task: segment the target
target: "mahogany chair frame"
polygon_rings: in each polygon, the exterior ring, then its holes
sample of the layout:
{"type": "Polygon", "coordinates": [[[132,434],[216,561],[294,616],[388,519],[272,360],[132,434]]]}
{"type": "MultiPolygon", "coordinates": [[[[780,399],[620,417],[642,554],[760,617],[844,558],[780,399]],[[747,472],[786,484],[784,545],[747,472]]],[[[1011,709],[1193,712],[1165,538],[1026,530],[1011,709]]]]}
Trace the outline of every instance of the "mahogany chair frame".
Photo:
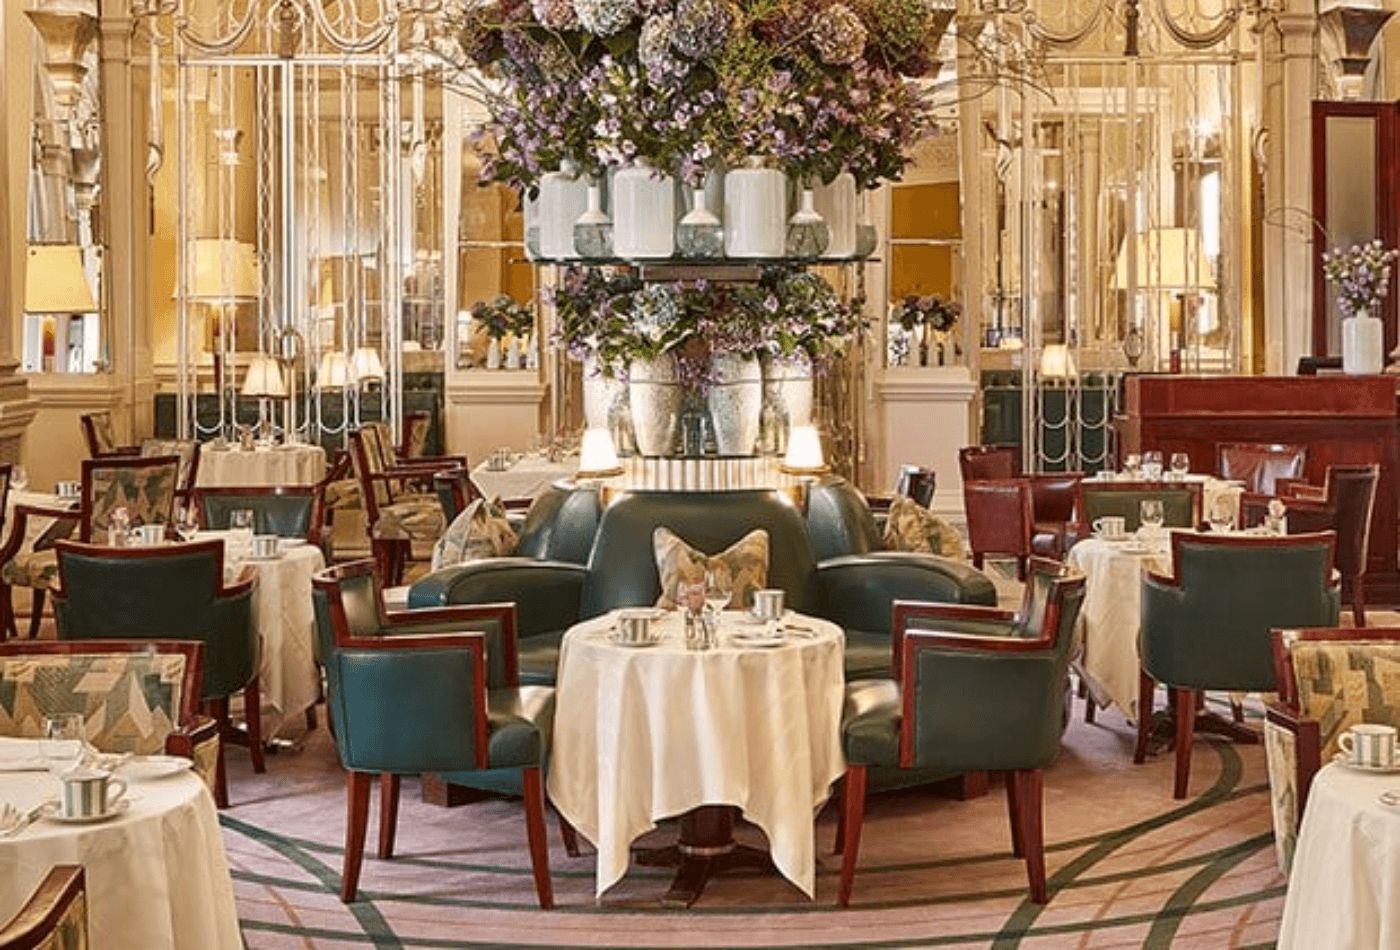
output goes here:
{"type": "MultiPolygon", "coordinates": [[[[1242,442],[1223,442],[1216,445],[1216,470],[1222,478],[1228,478],[1225,472],[1226,455],[1229,451],[1235,450],[1251,453],[1262,458],[1275,458],[1281,460],[1291,460],[1295,458],[1300,478],[1308,456],[1306,446],[1282,443],[1242,442]]],[[[1265,485],[1246,485],[1248,491],[1265,492],[1265,485]]],[[[1275,489],[1277,492],[1279,479],[1275,479],[1275,489]]],[[[1281,479],[1287,481],[1292,479],[1281,479]]]]}
{"type": "Polygon", "coordinates": [[[50,945],[56,929],[75,903],[83,897],[86,890],[85,871],[81,865],[55,865],[49,871],[36,889],[13,918],[0,925],[0,950],[37,950],[50,945]]]}
{"type": "Polygon", "coordinates": [[[1191,530],[1202,524],[1203,488],[1200,482],[1184,481],[1133,481],[1127,482],[1113,481],[1081,480],[1076,488],[1074,507],[1075,520],[1073,530],[1078,538],[1088,537],[1092,532],[1092,526],[1085,521],[1085,509],[1084,496],[1086,492],[1101,493],[1142,493],[1188,491],[1191,498],[1191,530]]]}
{"type": "Polygon", "coordinates": [[[277,486],[257,486],[235,487],[223,486],[194,489],[192,498],[202,526],[204,522],[204,499],[234,496],[277,497],[309,497],[312,503],[306,539],[311,545],[322,546],[325,528],[324,497],[324,481],[313,485],[277,486]]]}
{"type": "Polygon", "coordinates": [[[1014,478],[1022,475],[1021,449],[1016,445],[995,444],[993,445],[971,445],[960,448],[959,453],[960,474],[964,482],[985,480],[987,476],[979,475],[975,470],[980,463],[994,461],[1007,466],[1006,471],[994,475],[996,479],[1014,478]]]}
{"type": "MultiPolygon", "coordinates": [[[[256,581],[256,570],[247,564],[231,582],[224,581],[225,546],[221,540],[213,539],[165,546],[114,548],[64,540],[57,542],[59,586],[55,598],[63,598],[68,587],[64,566],[64,555],[69,553],[80,556],[127,560],[150,560],[208,552],[214,556],[218,581],[215,593],[216,600],[240,597],[251,592],[256,581]]],[[[241,729],[234,725],[230,716],[228,696],[202,702],[203,711],[216,722],[221,740],[215,776],[215,800],[219,808],[227,807],[229,801],[224,747],[230,743],[247,746],[255,773],[266,772],[261,717],[261,691],[260,674],[256,673],[243,689],[246,727],[241,729]]],[[[64,642],[89,643],[106,641],[78,639],[64,642]]],[[[203,690],[196,689],[194,695],[198,698],[203,690]]],[[[145,641],[136,641],[144,647],[145,641]]],[[[181,642],[160,640],[155,642],[181,642]]]]}
{"type": "MultiPolygon", "coordinates": [[[[472,654],[475,768],[488,768],[488,738],[486,656],[486,634],[478,632],[407,634],[377,637],[353,636],[339,585],[346,579],[373,577],[377,613],[381,627],[412,623],[435,624],[487,619],[499,622],[507,687],[519,686],[516,606],[512,603],[480,604],[410,610],[390,611],[384,604],[380,574],[374,559],[363,559],[329,568],[314,577],[313,586],[325,595],[336,647],[355,650],[464,649],[472,654]]],[[[347,771],[347,824],[340,897],[345,904],[356,900],[367,830],[371,773],[347,771]]],[[[544,819],[545,797],[541,767],[521,768],[525,805],[527,838],[538,901],[543,910],[554,907],[544,819]]],[[[386,861],[393,856],[402,781],[397,773],[379,774],[380,798],[378,858],[386,861]]],[[[560,816],[564,839],[570,855],[578,855],[577,836],[560,816]]]]}
{"type": "Polygon", "coordinates": [[[1016,560],[1018,580],[1026,580],[1033,556],[1034,519],[1033,490],[1029,479],[1019,478],[1008,479],[986,479],[964,483],[963,490],[968,522],[968,533],[974,567],[982,571],[986,557],[1001,555],[1016,560]],[[984,490],[1008,490],[1014,487],[1020,495],[1020,512],[1021,529],[1017,547],[1004,550],[979,546],[979,532],[973,530],[971,497],[984,490]]]}
{"type": "Polygon", "coordinates": [[[91,459],[138,456],[140,452],[139,445],[118,446],[111,450],[103,451],[100,447],[94,417],[100,415],[106,415],[110,421],[110,414],[104,413],[83,413],[79,419],[85,442],[91,459]]]}

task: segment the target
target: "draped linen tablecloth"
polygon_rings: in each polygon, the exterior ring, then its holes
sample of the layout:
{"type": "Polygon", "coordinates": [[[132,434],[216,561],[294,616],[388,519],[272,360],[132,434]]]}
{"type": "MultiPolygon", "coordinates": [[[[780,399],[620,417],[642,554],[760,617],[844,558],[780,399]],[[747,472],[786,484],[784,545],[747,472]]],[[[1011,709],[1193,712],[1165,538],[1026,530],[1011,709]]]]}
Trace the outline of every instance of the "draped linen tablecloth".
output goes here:
{"type": "Polygon", "coordinates": [[[278,446],[245,451],[236,446],[218,449],[207,443],[201,449],[196,479],[198,487],[240,487],[312,485],[322,480],[326,473],[326,453],[320,446],[308,445],[278,446]]]}
{"type": "Polygon", "coordinates": [[[811,618],[792,619],[815,631],[775,648],[741,648],[730,637],[738,629],[737,614],[726,614],[717,649],[695,653],[684,648],[682,617],[673,611],[660,620],[663,642],[648,648],[619,647],[608,640],[612,614],[574,626],[565,635],[560,653],[548,791],[560,813],[597,848],[596,892],[599,897],[626,874],[630,843],[665,819],[704,805],[734,805],[767,835],[775,867],[810,897],[815,893],[815,814],[844,770],[840,725],[844,691],[842,630],[833,624],[811,618]]]}
{"type": "Polygon", "coordinates": [[[1101,705],[1115,704],[1135,722],[1139,688],[1140,655],[1139,646],[1142,577],[1146,570],[1169,574],[1173,568],[1168,535],[1150,543],[1107,541],[1092,537],[1075,544],[1068,554],[1067,564],[1085,574],[1085,593],[1077,628],[1081,646],[1076,666],[1083,675],[1092,698],[1101,705]]]}
{"type": "Polygon", "coordinates": [[[537,498],[558,481],[573,478],[578,469],[578,458],[574,456],[558,461],[550,461],[546,455],[526,454],[516,459],[506,470],[493,470],[489,468],[489,461],[480,463],[470,472],[472,480],[487,498],[537,498]]]}
{"type": "Polygon", "coordinates": [[[1379,796],[1389,790],[1400,790],[1400,775],[1368,775],[1334,763],[1319,771],[1312,784],[1299,833],[1286,897],[1279,943],[1279,950],[1319,950],[1323,948],[1400,948],[1400,807],[1380,803],[1379,796]]]}
{"type": "MultiPolygon", "coordinates": [[[[214,804],[206,787],[191,771],[156,780],[130,783],[131,808],[121,816],[99,824],[69,825],[41,819],[14,837],[0,837],[0,922],[15,915],[54,864],[81,864],[86,871],[90,945],[96,950],[190,950],[236,950],[242,946],[230,874],[214,804]]],[[[58,784],[47,772],[7,772],[0,761],[0,801],[25,810],[57,794],[58,784]]],[[[17,754],[21,740],[6,740],[3,755],[17,754]]]]}
{"type": "Polygon", "coordinates": [[[253,568],[257,576],[252,603],[253,621],[263,644],[260,669],[264,737],[274,737],[316,702],[320,694],[319,674],[315,662],[314,644],[316,633],[311,578],[326,566],[320,547],[294,540],[282,540],[280,557],[274,560],[250,560],[247,536],[233,531],[200,532],[196,539],[219,538],[225,543],[225,574],[232,579],[246,566],[253,568]]]}

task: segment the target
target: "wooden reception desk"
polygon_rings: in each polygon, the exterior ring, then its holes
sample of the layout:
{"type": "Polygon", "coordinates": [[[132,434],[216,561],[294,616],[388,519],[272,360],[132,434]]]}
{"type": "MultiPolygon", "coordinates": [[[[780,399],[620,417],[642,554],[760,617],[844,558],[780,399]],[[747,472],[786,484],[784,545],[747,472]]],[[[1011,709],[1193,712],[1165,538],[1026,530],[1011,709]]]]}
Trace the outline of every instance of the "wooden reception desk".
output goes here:
{"type": "Polygon", "coordinates": [[[1400,571],[1397,567],[1397,493],[1400,488],[1400,415],[1397,411],[1397,376],[1233,377],[1136,376],[1128,378],[1122,434],[1124,452],[1188,452],[1193,471],[1216,471],[1218,444],[1232,442],[1273,442],[1303,445],[1307,450],[1305,476],[1309,482],[1322,485],[1328,465],[1378,463],[1381,468],[1372,524],[1367,575],[1367,602],[1386,604],[1400,603],[1400,571]]]}

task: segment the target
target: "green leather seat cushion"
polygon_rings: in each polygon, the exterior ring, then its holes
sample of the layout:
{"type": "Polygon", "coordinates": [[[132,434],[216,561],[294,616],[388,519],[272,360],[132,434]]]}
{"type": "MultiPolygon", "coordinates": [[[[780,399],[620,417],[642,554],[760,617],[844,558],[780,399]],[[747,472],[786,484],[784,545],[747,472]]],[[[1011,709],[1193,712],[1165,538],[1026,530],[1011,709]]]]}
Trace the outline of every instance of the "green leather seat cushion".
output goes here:
{"type": "Polygon", "coordinates": [[[902,710],[902,696],[899,683],[891,679],[875,679],[854,682],[847,685],[842,726],[843,749],[849,764],[876,766],[899,766],[900,725],[902,710]]]}

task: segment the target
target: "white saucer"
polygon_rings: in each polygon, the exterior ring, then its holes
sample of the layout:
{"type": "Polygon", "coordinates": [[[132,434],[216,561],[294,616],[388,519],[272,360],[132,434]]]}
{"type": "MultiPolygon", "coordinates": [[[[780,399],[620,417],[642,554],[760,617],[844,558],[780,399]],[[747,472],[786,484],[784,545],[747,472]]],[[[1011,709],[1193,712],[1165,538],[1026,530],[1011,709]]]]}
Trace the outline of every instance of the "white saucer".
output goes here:
{"type": "Polygon", "coordinates": [[[193,762],[189,759],[178,756],[158,755],[136,756],[121,767],[121,773],[135,781],[147,781],[156,780],[183,773],[193,767],[193,762]]]}
{"type": "Polygon", "coordinates": [[[270,562],[282,560],[283,555],[281,551],[270,555],[258,555],[250,554],[246,556],[245,560],[253,562],[270,562]]]}
{"type": "Polygon", "coordinates": [[[786,636],[781,634],[772,635],[742,632],[731,633],[731,640],[736,644],[743,647],[768,648],[782,646],[790,642],[786,636]]]}
{"type": "Polygon", "coordinates": [[[68,817],[59,813],[59,804],[56,800],[45,803],[45,810],[42,815],[44,819],[58,823],[67,824],[93,824],[103,822],[118,817],[130,809],[130,799],[123,797],[117,801],[114,807],[111,811],[99,815],[79,817],[68,817]]]}
{"type": "Polygon", "coordinates": [[[632,649],[639,649],[653,647],[661,643],[663,638],[658,637],[647,640],[639,641],[626,641],[619,638],[614,634],[608,634],[607,638],[609,642],[616,646],[632,649]]]}
{"type": "Polygon", "coordinates": [[[1346,752],[1337,752],[1332,759],[1334,763],[1355,771],[1373,774],[1395,774],[1400,773],[1400,763],[1391,767],[1362,765],[1351,762],[1346,752]]]}

